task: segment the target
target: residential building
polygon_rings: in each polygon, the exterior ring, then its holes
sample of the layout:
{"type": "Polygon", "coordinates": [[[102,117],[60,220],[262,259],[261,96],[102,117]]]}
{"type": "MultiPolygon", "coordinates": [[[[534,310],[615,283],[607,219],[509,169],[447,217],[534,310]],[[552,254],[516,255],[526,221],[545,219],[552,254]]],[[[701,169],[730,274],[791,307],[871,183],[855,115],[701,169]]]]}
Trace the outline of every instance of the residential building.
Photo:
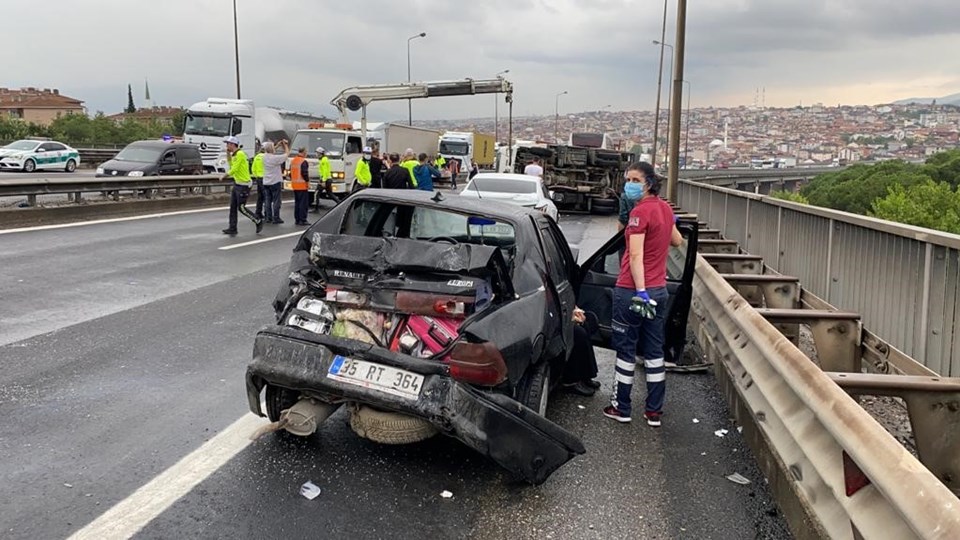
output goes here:
{"type": "Polygon", "coordinates": [[[59,89],[39,88],[28,87],[18,89],[0,88],[0,116],[20,119],[26,122],[46,126],[52,123],[57,117],[68,114],[85,114],[83,101],[60,94],[59,89]]]}

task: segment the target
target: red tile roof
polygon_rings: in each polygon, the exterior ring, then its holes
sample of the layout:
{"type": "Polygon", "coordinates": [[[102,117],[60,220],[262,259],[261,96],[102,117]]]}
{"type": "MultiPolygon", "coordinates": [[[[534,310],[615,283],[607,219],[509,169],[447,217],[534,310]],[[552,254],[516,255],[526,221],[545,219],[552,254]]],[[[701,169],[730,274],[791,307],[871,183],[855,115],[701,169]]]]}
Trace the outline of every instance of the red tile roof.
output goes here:
{"type": "Polygon", "coordinates": [[[60,94],[58,89],[42,89],[29,87],[17,89],[0,88],[0,109],[34,109],[43,108],[83,110],[83,101],[60,94]]]}

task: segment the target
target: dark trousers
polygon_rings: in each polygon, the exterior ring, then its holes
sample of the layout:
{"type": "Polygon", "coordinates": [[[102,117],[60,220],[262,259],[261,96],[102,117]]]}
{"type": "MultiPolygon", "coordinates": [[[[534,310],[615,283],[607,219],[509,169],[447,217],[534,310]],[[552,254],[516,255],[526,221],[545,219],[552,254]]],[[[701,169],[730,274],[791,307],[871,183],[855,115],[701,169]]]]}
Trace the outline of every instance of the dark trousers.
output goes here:
{"type": "Polygon", "coordinates": [[[281,206],[281,193],[282,183],[275,183],[277,184],[263,186],[264,210],[264,217],[267,222],[275,222],[281,220],[280,214],[281,206]]]}
{"type": "Polygon", "coordinates": [[[564,369],[563,384],[571,384],[583,381],[589,381],[596,377],[598,373],[597,363],[594,351],[588,331],[581,325],[578,324],[574,326],[573,345],[570,357],[564,369]]]}
{"type": "Polygon", "coordinates": [[[262,177],[255,177],[251,179],[256,187],[257,197],[255,214],[258,220],[263,218],[264,200],[263,180],[262,177]]]}
{"type": "Polygon", "coordinates": [[[251,190],[249,185],[234,184],[231,194],[231,200],[229,214],[229,230],[237,231],[238,211],[253,222],[256,223],[259,219],[245,206],[251,190]]]}
{"type": "Polygon", "coordinates": [[[309,209],[310,199],[310,192],[306,190],[294,190],[294,210],[295,222],[298,224],[307,222],[307,214],[309,209]]]}
{"type": "Polygon", "coordinates": [[[657,303],[655,319],[647,319],[629,309],[632,304],[633,290],[616,286],[614,290],[612,332],[612,344],[617,354],[615,373],[614,393],[611,400],[622,414],[630,416],[632,407],[631,395],[638,353],[642,362],[647,388],[645,412],[661,413],[665,395],[665,369],[663,348],[666,308],[669,297],[666,287],[647,288],[648,295],[657,303]]]}

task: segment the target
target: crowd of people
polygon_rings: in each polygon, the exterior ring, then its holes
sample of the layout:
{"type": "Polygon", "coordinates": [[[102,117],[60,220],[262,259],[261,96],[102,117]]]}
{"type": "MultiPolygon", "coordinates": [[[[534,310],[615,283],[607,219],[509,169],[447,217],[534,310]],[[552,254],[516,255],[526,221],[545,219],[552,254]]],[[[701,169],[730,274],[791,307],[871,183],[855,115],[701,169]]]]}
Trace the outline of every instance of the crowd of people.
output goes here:
{"type": "MultiPolygon", "coordinates": [[[[643,416],[650,426],[660,427],[665,395],[664,332],[668,295],[666,287],[666,259],[671,246],[678,246],[683,242],[671,207],[659,197],[661,179],[650,164],[641,161],[627,168],[618,224],[624,233],[624,245],[620,268],[613,295],[612,344],[617,356],[610,405],[602,410],[604,416],[622,423],[632,422],[632,393],[637,361],[642,363],[647,390],[643,416]]],[[[266,142],[250,164],[235,137],[225,139],[230,168],[224,177],[233,179],[228,227],[223,233],[237,235],[238,213],[250,219],[259,234],[265,223],[279,224],[284,166],[291,153],[289,141],[266,142]],[[256,212],[247,209],[246,203],[253,185],[258,189],[256,212]]],[[[438,155],[431,161],[425,152],[417,155],[410,148],[402,155],[394,153],[382,155],[370,147],[365,147],[355,169],[353,191],[372,188],[434,190],[434,182],[444,176],[441,171],[446,167],[455,190],[459,162],[438,155]]],[[[596,379],[598,371],[590,336],[598,331],[595,317],[576,307],[574,311],[574,344],[562,381],[562,388],[577,394],[591,396],[602,386],[596,379]]],[[[306,226],[311,199],[309,189],[310,180],[305,148],[299,148],[292,158],[287,172],[294,195],[295,225],[306,226]]],[[[330,164],[324,148],[317,148],[319,178],[313,204],[316,211],[321,197],[340,201],[333,191],[330,164]]],[[[536,159],[525,167],[525,175],[543,176],[543,166],[536,159]]],[[[479,172],[475,164],[471,163],[470,178],[479,172]]]]}

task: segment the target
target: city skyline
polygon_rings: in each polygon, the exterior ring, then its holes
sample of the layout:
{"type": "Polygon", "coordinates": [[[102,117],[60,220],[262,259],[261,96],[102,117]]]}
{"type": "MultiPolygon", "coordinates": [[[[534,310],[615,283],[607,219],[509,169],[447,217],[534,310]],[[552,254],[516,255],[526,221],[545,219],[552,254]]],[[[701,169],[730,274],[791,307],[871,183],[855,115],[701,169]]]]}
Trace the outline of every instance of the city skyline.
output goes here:
{"type": "MultiPolygon", "coordinates": [[[[598,109],[608,104],[619,110],[653,109],[659,48],[650,42],[658,38],[663,6],[647,0],[561,0],[491,1],[482,5],[420,0],[399,6],[385,0],[370,0],[362,10],[322,11],[306,0],[280,0],[265,8],[246,0],[238,0],[242,93],[259,103],[331,115],[330,98],[346,86],[406,81],[406,39],[423,30],[428,36],[411,44],[412,78],[427,80],[491,77],[507,68],[516,88],[515,115],[552,114],[556,92],[569,91],[560,101],[561,111],[598,109]],[[285,29],[292,13],[300,13],[309,31],[292,46],[285,29]]],[[[870,105],[910,98],[951,94],[960,90],[960,58],[930,52],[954,50],[960,41],[960,30],[952,25],[960,8],[945,0],[922,0],[906,6],[890,1],[718,0],[707,5],[689,7],[686,76],[692,83],[692,106],[751,105],[757,88],[764,88],[766,106],[792,106],[814,102],[870,105]]],[[[155,104],[186,105],[213,96],[234,96],[232,14],[229,0],[217,0],[143,5],[132,11],[119,0],[49,1],[45,8],[77,11],[71,17],[54,19],[41,30],[13,26],[6,32],[23,54],[10,54],[5,86],[55,86],[86,101],[90,111],[118,112],[125,102],[126,84],[149,78],[155,104]],[[143,33],[143,21],[148,21],[160,34],[143,33]],[[62,36],[83,36],[68,43],[62,36]]],[[[494,98],[466,97],[414,102],[414,119],[463,118],[492,113],[494,98]]],[[[372,115],[401,119],[406,105],[390,103],[371,108],[372,115]]],[[[12,18],[29,18],[28,4],[8,6],[12,18]]],[[[675,0],[670,2],[667,43],[673,42],[675,0]]],[[[664,77],[664,99],[670,71],[668,48],[664,77]]]]}

